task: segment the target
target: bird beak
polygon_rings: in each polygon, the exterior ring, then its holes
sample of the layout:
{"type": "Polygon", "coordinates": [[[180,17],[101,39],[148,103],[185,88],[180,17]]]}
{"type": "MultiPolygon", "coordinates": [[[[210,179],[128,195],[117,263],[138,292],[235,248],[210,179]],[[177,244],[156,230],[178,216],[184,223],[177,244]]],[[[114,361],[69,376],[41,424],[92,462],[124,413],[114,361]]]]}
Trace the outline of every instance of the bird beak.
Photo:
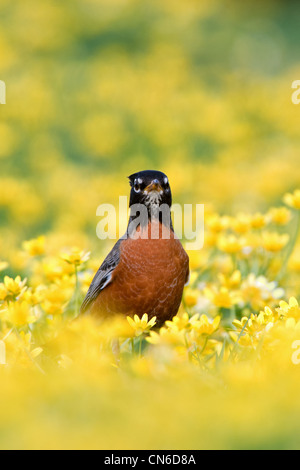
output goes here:
{"type": "Polygon", "coordinates": [[[153,191],[155,191],[159,192],[159,193],[163,191],[163,189],[158,180],[155,180],[151,182],[150,185],[147,186],[144,191],[147,195],[148,194],[153,191]]]}

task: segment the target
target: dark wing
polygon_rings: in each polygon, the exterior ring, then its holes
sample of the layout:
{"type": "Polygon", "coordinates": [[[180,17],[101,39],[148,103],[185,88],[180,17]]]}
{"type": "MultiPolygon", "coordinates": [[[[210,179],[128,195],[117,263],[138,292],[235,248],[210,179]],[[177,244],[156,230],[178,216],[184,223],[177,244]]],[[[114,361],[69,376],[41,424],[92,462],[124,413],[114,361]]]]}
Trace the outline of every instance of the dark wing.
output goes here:
{"type": "Polygon", "coordinates": [[[91,305],[96,299],[101,291],[103,289],[110,283],[112,276],[113,272],[119,263],[120,259],[120,247],[122,240],[121,238],[115,245],[102,264],[95,276],[92,282],[85,298],[81,307],[81,313],[85,313],[89,309],[91,305]]]}
{"type": "Polygon", "coordinates": [[[189,257],[186,252],[187,264],[187,271],[186,275],[185,286],[188,286],[190,282],[190,276],[191,272],[190,274],[189,259],[189,257]]]}

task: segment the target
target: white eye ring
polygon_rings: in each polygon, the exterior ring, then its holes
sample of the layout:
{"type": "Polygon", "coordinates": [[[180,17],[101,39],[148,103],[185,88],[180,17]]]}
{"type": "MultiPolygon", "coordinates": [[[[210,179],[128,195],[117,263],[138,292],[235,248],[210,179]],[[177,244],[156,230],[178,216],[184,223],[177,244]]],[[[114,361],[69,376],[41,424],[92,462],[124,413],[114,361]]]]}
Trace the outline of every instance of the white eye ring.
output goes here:
{"type": "Polygon", "coordinates": [[[168,179],[166,176],[164,179],[164,184],[167,185],[168,183],[168,179]]]}
{"type": "Polygon", "coordinates": [[[139,186],[142,182],[142,181],[140,178],[134,181],[134,190],[137,194],[138,193],[141,191],[139,187],[139,186]]]}

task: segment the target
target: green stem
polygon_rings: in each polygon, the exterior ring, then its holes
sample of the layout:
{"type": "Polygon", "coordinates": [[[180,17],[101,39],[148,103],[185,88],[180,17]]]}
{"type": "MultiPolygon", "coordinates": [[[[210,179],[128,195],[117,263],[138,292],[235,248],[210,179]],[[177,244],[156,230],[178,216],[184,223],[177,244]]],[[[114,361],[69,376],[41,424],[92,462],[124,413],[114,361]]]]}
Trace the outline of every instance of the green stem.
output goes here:
{"type": "Polygon", "coordinates": [[[283,262],[282,267],[276,279],[279,283],[282,279],[286,273],[287,268],[289,260],[293,252],[298,239],[299,232],[300,228],[300,211],[297,211],[295,216],[296,220],[296,226],[294,234],[288,246],[283,262]]]}
{"type": "Polygon", "coordinates": [[[75,265],[75,276],[76,280],[75,291],[75,316],[77,317],[79,314],[79,284],[78,271],[78,267],[79,266],[75,265]]]}
{"type": "Polygon", "coordinates": [[[132,354],[134,357],[135,353],[134,342],[134,338],[132,338],[131,341],[132,354]]]}
{"type": "MultiPolygon", "coordinates": [[[[32,356],[29,350],[23,344],[23,349],[29,359],[39,371],[40,372],[44,375],[46,375],[45,371],[44,371],[34,358],[32,356]]],[[[23,342],[22,338],[17,329],[18,328],[14,328],[14,331],[16,335],[19,340],[19,341],[23,343],[23,342]]]]}
{"type": "Polygon", "coordinates": [[[204,267],[197,270],[197,277],[194,282],[191,286],[191,288],[195,288],[200,280],[201,280],[203,274],[204,274],[207,272],[209,272],[214,263],[214,258],[217,252],[217,249],[213,249],[210,254],[208,259],[204,267]]]}
{"type": "Polygon", "coordinates": [[[142,355],[142,349],[143,335],[140,336],[139,345],[139,357],[143,356],[142,355]]]}
{"type": "Polygon", "coordinates": [[[234,356],[239,344],[239,342],[244,332],[247,327],[249,322],[249,318],[248,317],[247,321],[243,327],[237,339],[231,352],[229,356],[229,360],[234,359],[234,356]]]}

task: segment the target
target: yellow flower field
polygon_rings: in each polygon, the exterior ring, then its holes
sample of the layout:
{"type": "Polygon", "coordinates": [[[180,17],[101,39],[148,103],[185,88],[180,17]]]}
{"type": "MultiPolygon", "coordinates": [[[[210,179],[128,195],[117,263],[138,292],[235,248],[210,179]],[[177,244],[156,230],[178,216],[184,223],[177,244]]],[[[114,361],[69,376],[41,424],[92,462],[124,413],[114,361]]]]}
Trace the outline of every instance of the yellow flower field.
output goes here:
{"type": "Polygon", "coordinates": [[[278,1],[261,3],[229,1],[226,8],[222,1],[133,0],[0,1],[0,79],[6,82],[8,103],[0,108],[0,439],[0,449],[298,449],[300,428],[300,196],[299,151],[300,108],[291,103],[292,82],[300,76],[296,60],[299,5],[278,1]],[[203,250],[189,252],[191,275],[178,315],[159,329],[144,311],[139,318],[114,318],[107,322],[79,315],[80,305],[97,269],[113,243],[96,238],[96,210],[100,203],[118,204],[119,197],[130,192],[126,177],[134,171],[150,168],[162,169],[169,177],[175,202],[186,204],[205,203],[205,241],[203,250]],[[120,338],[120,352],[116,351],[116,338],[120,338]]]}
{"type": "Polygon", "coordinates": [[[299,210],[291,208],[287,224],[278,226],[270,215],[275,209],[262,215],[264,227],[256,228],[257,216],[243,215],[249,221],[241,239],[236,231],[238,218],[228,216],[226,225],[216,224],[218,213],[207,214],[208,239],[217,227],[215,243],[201,252],[190,252],[192,271],[190,286],[186,288],[182,307],[178,315],[159,329],[155,329],[155,318],[116,318],[104,323],[88,316],[78,317],[79,303],[87,289],[96,263],[87,252],[75,247],[55,253],[50,239],[42,237],[24,242],[21,255],[28,278],[6,276],[7,264],[3,264],[3,281],[0,285],[1,344],[6,346],[2,351],[1,382],[1,396],[6,405],[2,411],[1,432],[3,448],[13,446],[47,448],[169,448],[296,447],[299,429],[298,398],[300,351],[300,307],[295,297],[299,295],[299,287],[290,287],[299,277],[299,268],[294,263],[295,235],[289,237],[289,232],[299,225],[299,210]],[[120,338],[120,353],[114,352],[114,338],[120,338]],[[233,238],[240,241],[223,243],[218,241],[233,238]]]}

